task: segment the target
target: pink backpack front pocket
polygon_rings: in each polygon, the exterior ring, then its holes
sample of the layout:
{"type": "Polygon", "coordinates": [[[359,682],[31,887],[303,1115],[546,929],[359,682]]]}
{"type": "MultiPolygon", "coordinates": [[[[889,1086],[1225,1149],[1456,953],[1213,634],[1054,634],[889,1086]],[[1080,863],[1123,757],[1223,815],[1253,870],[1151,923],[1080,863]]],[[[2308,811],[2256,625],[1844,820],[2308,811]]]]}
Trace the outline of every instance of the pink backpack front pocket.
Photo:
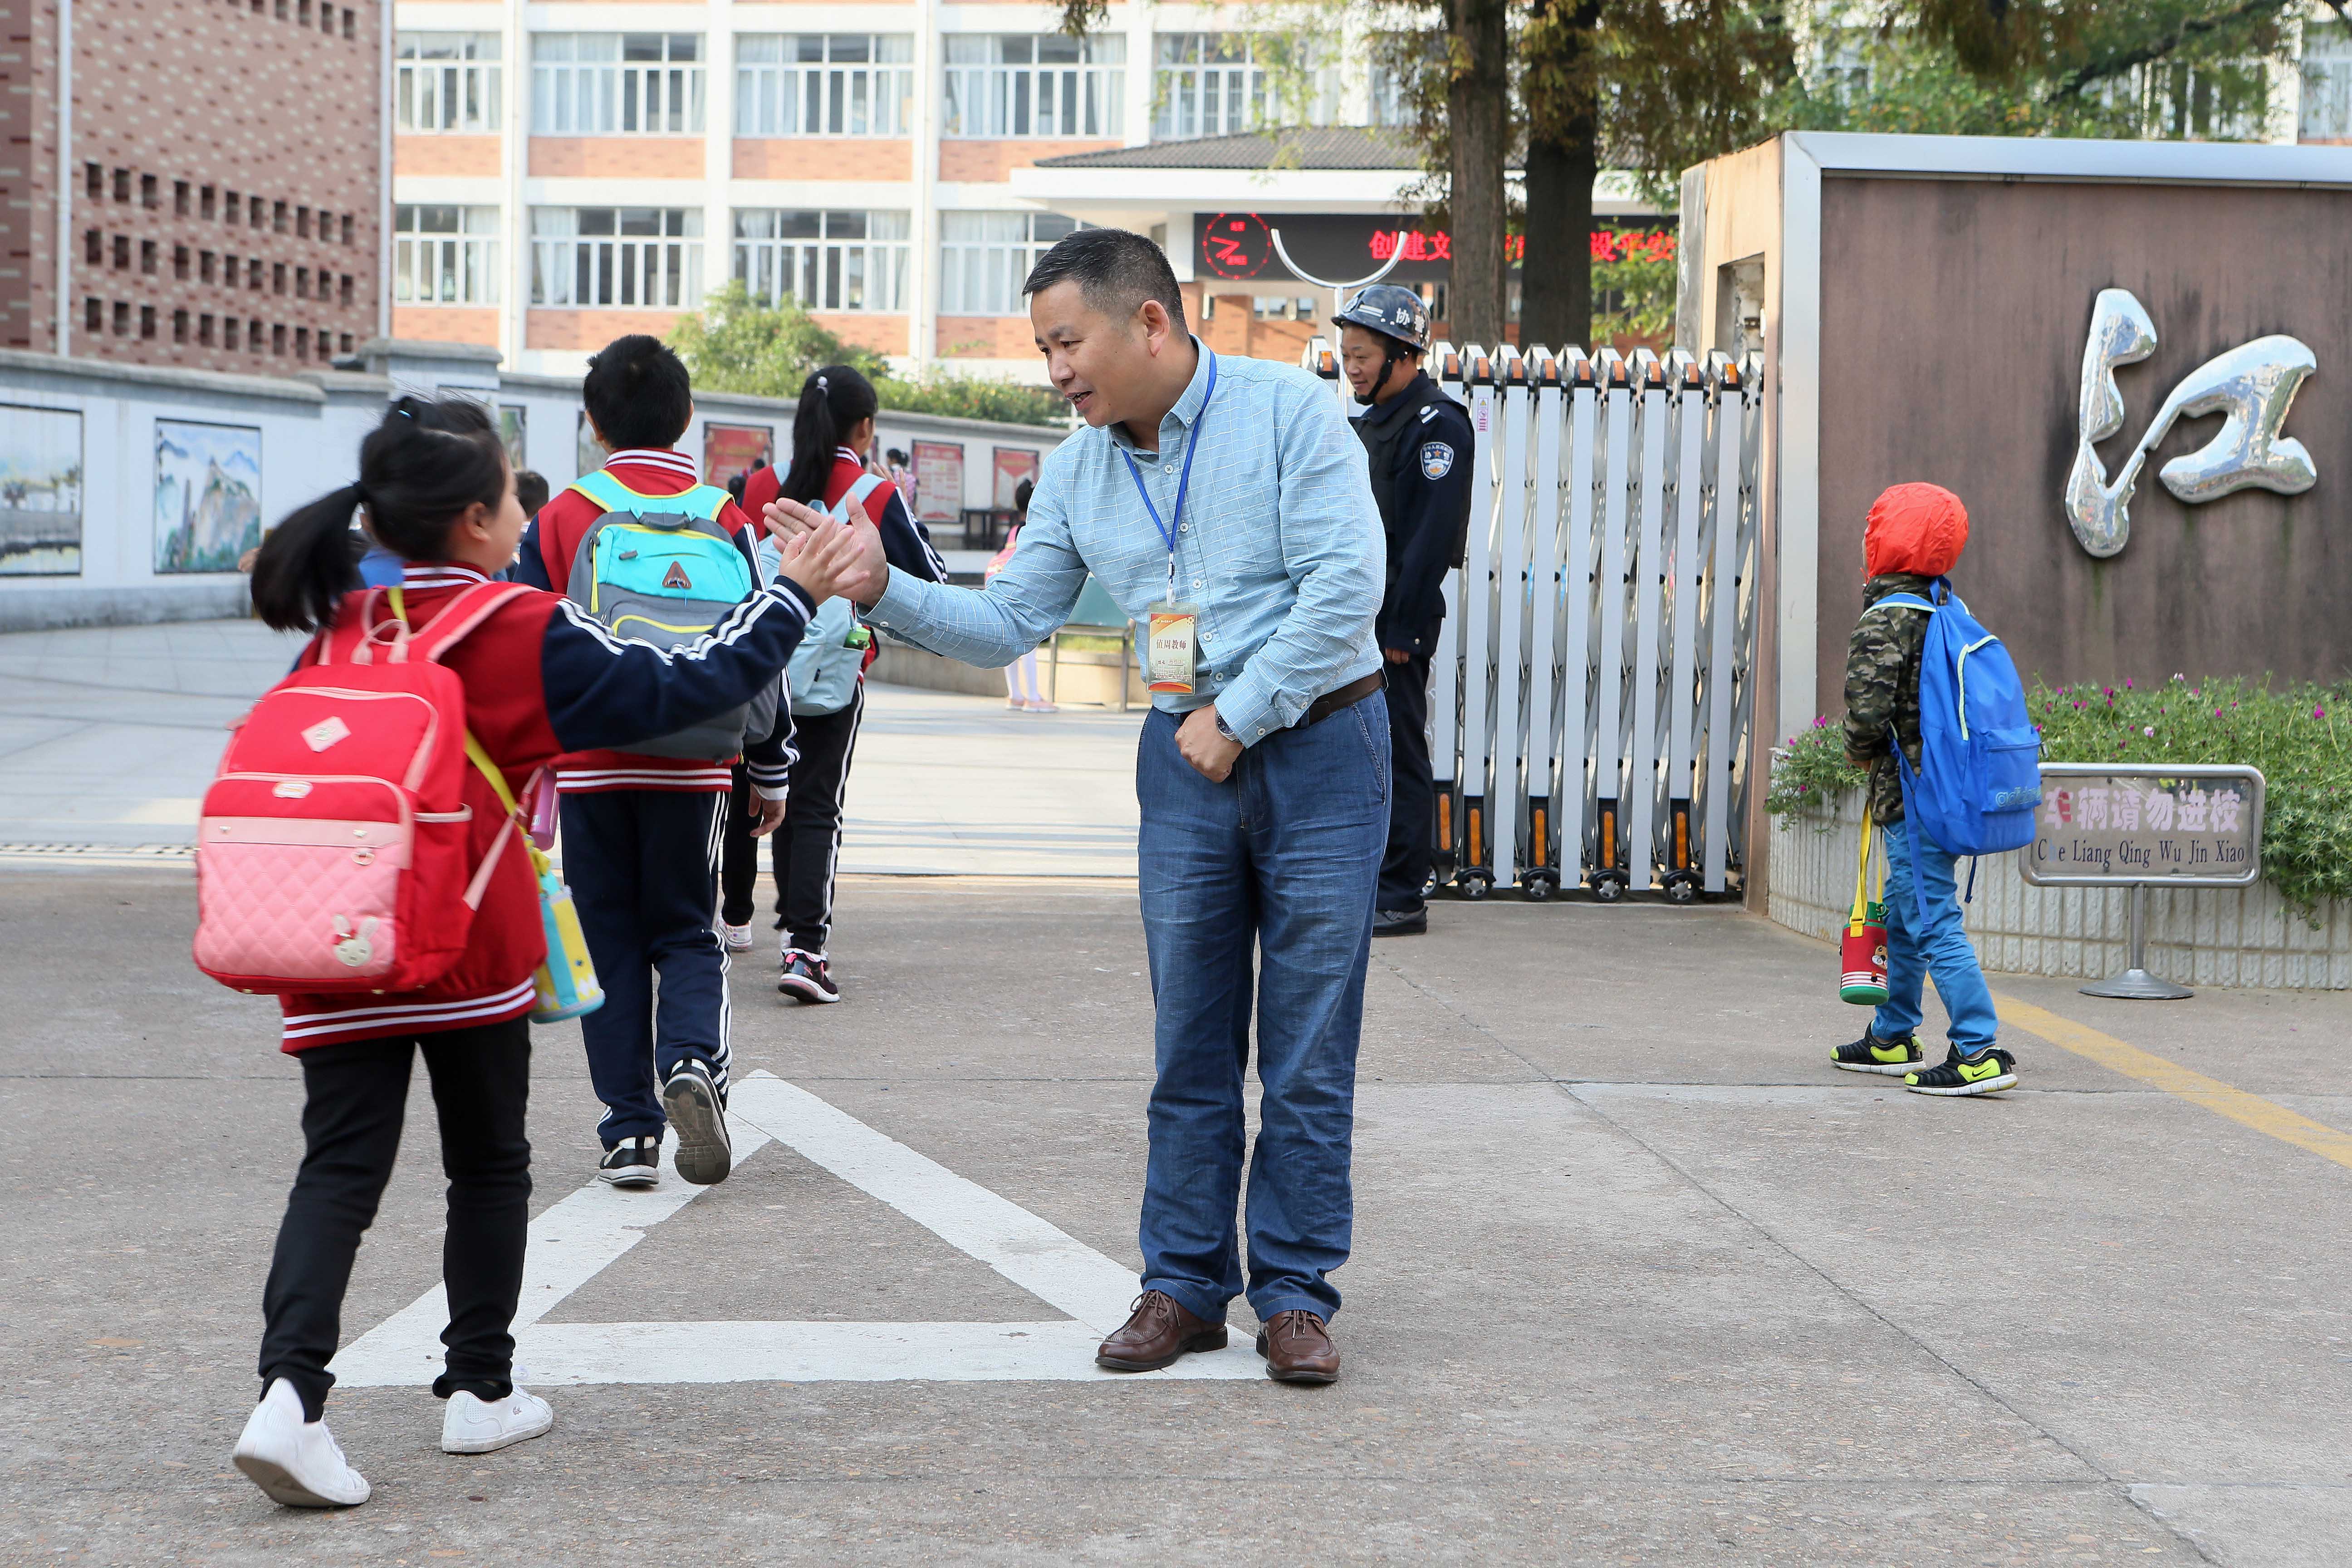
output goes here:
{"type": "Polygon", "coordinates": [[[243,990],[329,993],[382,989],[396,967],[402,943],[401,889],[412,855],[414,829],[400,794],[378,782],[245,774],[218,780],[198,827],[198,929],[194,957],[202,969],[243,990]],[[235,808],[248,792],[266,794],[282,810],[289,798],[316,798],[320,816],[240,815],[235,808]]]}

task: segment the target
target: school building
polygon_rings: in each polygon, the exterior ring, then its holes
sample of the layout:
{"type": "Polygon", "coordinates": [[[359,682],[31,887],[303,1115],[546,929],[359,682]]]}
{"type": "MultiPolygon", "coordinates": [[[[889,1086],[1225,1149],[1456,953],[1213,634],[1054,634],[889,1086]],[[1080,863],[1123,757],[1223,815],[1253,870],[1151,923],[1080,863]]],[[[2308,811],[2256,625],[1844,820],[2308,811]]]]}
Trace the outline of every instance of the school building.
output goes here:
{"type": "Polygon", "coordinates": [[[74,0],[0,0],[6,40],[0,64],[0,349],[193,370],[282,375],[323,367],[386,329],[384,202],[390,172],[389,125],[383,113],[391,17],[379,0],[156,0],[137,5],[100,5],[74,0]]]}
{"type": "MultiPolygon", "coordinates": [[[[718,284],[735,278],[761,298],[794,297],[844,339],[913,363],[941,359],[975,373],[1039,374],[1018,285],[1038,254],[1079,223],[1118,223],[1161,239],[1220,350],[1293,358],[1329,300],[1283,266],[1268,238],[1276,227],[1301,265],[1361,276],[1378,234],[1393,236],[1418,174],[1395,89],[1361,37],[1308,48],[1224,30],[1232,17],[1209,5],[1113,4],[1100,30],[1082,40],[1059,34],[1055,6],[936,1],[815,6],[785,0],[709,0],[706,4],[404,0],[395,6],[393,335],[498,346],[522,373],[567,374],[617,332],[661,330],[718,284]],[[1305,122],[1277,145],[1259,127],[1305,122]],[[1239,238],[1215,226],[1221,216],[1244,224],[1239,238]]],[[[1411,275],[1434,290],[1445,271],[1442,258],[1411,275]]]]}

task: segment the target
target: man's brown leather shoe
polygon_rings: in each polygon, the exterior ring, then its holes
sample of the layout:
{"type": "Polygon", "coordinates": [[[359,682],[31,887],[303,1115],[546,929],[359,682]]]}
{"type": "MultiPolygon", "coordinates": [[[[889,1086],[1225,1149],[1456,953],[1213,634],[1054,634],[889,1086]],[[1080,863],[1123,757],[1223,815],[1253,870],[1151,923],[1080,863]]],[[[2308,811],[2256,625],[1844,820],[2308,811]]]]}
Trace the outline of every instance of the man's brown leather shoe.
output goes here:
{"type": "Polygon", "coordinates": [[[1163,1292],[1150,1289],[1138,1298],[1127,1324],[1102,1342],[1095,1361],[1105,1369],[1125,1372],[1146,1372],[1168,1366],[1184,1353],[1222,1349],[1227,1344],[1227,1325],[1201,1319],[1163,1292]]]}
{"type": "Polygon", "coordinates": [[[1295,1310],[1277,1312],[1257,1335],[1256,1351],[1265,1359],[1268,1376],[1278,1381],[1319,1384],[1334,1383],[1339,1373],[1340,1357],[1321,1317],[1305,1310],[1295,1310]]]}

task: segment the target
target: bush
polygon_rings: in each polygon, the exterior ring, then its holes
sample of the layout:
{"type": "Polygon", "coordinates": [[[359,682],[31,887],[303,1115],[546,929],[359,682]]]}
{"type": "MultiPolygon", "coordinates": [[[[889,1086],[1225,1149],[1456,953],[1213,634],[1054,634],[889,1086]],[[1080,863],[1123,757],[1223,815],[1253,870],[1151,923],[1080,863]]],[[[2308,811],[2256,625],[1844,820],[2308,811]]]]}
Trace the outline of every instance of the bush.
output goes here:
{"type": "MultiPolygon", "coordinates": [[[[2261,846],[2264,873],[2294,905],[2308,912],[2322,899],[2352,900],[2352,756],[2346,730],[2352,727],[2352,682],[2281,688],[2237,678],[2194,680],[2179,676],[2154,689],[2092,684],[2053,688],[2036,683],[2029,692],[2030,708],[2044,738],[2044,761],[2143,765],[2164,763],[2252,764],[2268,781],[2261,846]]],[[[1767,808],[1771,814],[1829,809],[1842,791],[1861,786],[1864,775],[1844,763],[1843,724],[1824,716],[1773,751],[1767,808]]]]}
{"type": "Polygon", "coordinates": [[[733,280],[707,297],[701,312],[680,317],[667,339],[687,364],[697,388],[797,400],[808,375],[824,364],[847,364],[869,377],[885,409],[1066,428],[1070,416],[1066,402],[1048,387],[937,371],[913,381],[896,377],[883,355],[847,344],[790,300],[773,306],[751,299],[741,280],[733,280]]]}

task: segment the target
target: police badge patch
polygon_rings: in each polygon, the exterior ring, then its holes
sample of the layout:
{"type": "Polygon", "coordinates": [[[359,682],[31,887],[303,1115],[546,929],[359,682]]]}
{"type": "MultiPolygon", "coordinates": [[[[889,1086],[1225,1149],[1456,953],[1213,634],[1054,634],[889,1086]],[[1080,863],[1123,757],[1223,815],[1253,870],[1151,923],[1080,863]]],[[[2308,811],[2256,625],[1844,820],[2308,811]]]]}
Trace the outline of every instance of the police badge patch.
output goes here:
{"type": "Polygon", "coordinates": [[[1433,480],[1444,478],[1450,470],[1455,458],[1450,443],[1433,442],[1423,445],[1420,458],[1422,470],[1425,478],[1433,480]]]}

